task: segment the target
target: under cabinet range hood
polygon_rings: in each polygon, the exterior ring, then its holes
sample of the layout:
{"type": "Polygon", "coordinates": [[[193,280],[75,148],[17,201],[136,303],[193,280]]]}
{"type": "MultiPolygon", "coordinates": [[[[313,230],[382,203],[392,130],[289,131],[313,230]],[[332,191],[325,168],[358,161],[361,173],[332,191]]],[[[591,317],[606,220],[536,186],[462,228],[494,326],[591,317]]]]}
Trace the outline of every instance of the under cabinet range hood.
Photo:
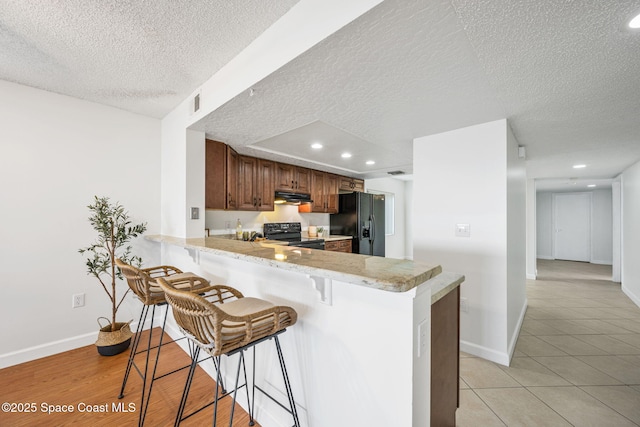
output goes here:
{"type": "Polygon", "coordinates": [[[289,192],[276,191],[275,193],[274,202],[277,204],[281,204],[298,205],[313,202],[309,194],[289,192]]]}

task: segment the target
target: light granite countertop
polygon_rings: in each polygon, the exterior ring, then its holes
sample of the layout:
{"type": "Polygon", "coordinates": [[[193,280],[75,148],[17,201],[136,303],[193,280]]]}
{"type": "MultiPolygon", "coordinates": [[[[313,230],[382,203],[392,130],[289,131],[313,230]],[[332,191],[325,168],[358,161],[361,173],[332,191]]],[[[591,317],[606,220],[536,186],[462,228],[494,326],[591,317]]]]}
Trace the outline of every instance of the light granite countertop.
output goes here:
{"type": "MultiPolygon", "coordinates": [[[[318,250],[286,246],[262,242],[246,242],[212,237],[200,238],[181,238],[159,235],[147,235],[147,240],[173,245],[268,266],[341,281],[392,292],[405,292],[433,278],[439,278],[442,271],[441,266],[415,261],[318,250]]],[[[439,292],[443,296],[464,280],[463,276],[450,273],[442,276],[441,280],[433,280],[432,296],[439,292]]]]}

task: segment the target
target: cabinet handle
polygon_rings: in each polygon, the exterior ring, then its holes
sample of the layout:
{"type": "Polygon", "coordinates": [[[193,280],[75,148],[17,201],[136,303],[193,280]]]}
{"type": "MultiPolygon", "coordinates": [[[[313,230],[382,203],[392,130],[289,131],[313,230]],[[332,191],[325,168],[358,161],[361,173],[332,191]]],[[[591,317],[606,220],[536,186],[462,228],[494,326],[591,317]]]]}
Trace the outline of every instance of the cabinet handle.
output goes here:
{"type": "Polygon", "coordinates": [[[258,206],[261,206],[261,198],[258,198],[258,206]]]}
{"type": "Polygon", "coordinates": [[[291,188],[294,189],[295,188],[293,179],[291,183],[291,188]]]}
{"type": "Polygon", "coordinates": [[[257,206],[257,201],[255,197],[253,199],[253,203],[254,207],[257,206]]]}

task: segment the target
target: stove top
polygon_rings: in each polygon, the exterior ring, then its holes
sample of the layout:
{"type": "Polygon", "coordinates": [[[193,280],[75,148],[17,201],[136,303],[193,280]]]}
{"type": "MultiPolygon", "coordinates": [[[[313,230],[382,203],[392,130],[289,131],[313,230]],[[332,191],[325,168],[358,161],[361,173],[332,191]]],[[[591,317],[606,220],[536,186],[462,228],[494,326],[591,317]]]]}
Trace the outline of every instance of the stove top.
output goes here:
{"type": "Polygon", "coordinates": [[[301,234],[302,228],[300,222],[288,222],[286,223],[265,223],[263,229],[265,238],[271,240],[286,241],[291,246],[309,247],[316,249],[324,249],[324,239],[303,238],[301,234]]]}

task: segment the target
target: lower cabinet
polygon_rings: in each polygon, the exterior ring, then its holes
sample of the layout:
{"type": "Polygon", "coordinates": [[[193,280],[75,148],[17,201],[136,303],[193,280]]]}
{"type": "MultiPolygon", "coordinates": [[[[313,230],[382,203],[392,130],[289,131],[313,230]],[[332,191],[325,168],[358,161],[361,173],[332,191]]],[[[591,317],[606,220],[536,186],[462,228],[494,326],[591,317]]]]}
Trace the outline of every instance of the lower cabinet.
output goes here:
{"type": "Polygon", "coordinates": [[[431,426],[455,426],[455,416],[456,410],[459,406],[459,311],[460,287],[456,288],[443,297],[431,307],[431,317],[432,321],[431,334],[431,426]]]}
{"type": "Polygon", "coordinates": [[[350,253],[352,252],[352,239],[344,239],[346,240],[341,240],[325,241],[325,250],[332,251],[350,253]]]}

